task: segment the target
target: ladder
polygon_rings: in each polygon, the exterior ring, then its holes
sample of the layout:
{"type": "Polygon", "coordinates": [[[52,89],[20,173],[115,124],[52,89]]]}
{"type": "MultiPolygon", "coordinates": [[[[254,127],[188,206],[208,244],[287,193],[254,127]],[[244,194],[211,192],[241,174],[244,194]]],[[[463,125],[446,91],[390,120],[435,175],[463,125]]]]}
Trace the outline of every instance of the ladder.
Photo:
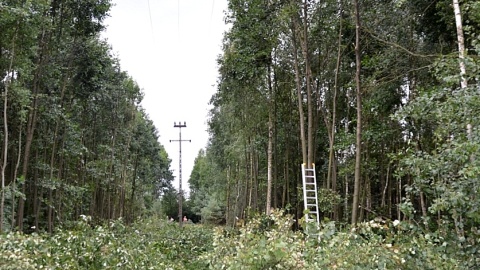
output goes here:
{"type": "Polygon", "coordinates": [[[316,227],[318,228],[320,224],[319,220],[318,199],[317,185],[316,181],[315,164],[312,163],[312,169],[307,168],[305,162],[302,165],[302,178],[303,186],[304,206],[304,210],[308,210],[305,215],[305,219],[306,223],[311,222],[316,222],[316,227]]]}

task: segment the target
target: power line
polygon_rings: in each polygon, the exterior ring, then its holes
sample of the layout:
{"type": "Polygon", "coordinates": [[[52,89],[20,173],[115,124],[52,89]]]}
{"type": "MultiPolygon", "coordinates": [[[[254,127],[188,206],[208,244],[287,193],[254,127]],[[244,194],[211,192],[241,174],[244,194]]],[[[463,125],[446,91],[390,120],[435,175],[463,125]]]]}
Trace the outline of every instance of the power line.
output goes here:
{"type": "Polygon", "coordinates": [[[177,9],[177,23],[178,39],[180,43],[180,0],[178,0],[177,9]]]}
{"type": "Polygon", "coordinates": [[[151,26],[152,38],[155,46],[155,38],[153,24],[152,17],[151,13],[150,0],[147,0],[149,13],[150,25],[151,26]]]}

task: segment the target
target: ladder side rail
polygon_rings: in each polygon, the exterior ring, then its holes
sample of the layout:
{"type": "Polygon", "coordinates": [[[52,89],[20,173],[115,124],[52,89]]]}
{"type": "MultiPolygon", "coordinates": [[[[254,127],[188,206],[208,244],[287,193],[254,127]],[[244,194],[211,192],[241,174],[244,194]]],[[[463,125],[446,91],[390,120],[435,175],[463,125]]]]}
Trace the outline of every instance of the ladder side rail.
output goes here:
{"type": "Polygon", "coordinates": [[[314,183],[315,200],[316,210],[317,213],[316,218],[317,226],[321,225],[320,224],[319,217],[318,200],[318,192],[316,179],[316,175],[315,164],[312,164],[313,175],[314,183]]]}
{"type": "MultiPolygon", "coordinates": [[[[306,172],[305,163],[303,163],[302,166],[302,178],[304,203],[304,209],[308,209],[307,205],[308,203],[308,195],[306,179],[306,172]]],[[[308,221],[308,214],[305,214],[305,219],[307,223],[308,221]]]]}

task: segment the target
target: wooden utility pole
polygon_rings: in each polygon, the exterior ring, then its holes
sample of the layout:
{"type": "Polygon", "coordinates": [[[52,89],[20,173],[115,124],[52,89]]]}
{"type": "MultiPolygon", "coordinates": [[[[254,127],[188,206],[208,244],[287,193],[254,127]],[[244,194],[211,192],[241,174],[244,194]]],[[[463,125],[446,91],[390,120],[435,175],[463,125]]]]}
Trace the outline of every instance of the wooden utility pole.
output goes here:
{"type": "Polygon", "coordinates": [[[182,127],[186,127],[186,122],[183,123],[179,122],[178,125],[175,121],[174,123],[174,127],[179,128],[179,139],[177,140],[170,140],[170,142],[179,142],[179,191],[178,195],[179,207],[178,215],[179,221],[179,226],[181,227],[183,223],[182,204],[183,200],[182,179],[182,158],[181,160],[182,154],[182,142],[191,142],[191,140],[182,140],[181,135],[181,129],[182,127]]]}

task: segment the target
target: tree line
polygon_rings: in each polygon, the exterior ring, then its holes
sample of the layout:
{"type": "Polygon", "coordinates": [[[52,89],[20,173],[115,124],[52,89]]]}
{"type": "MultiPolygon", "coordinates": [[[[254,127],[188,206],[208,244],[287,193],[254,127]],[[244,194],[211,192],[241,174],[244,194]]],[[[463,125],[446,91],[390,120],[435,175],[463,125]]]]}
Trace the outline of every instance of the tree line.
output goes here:
{"type": "Polygon", "coordinates": [[[426,229],[452,233],[459,239],[472,239],[480,222],[479,207],[479,160],[476,156],[479,149],[480,97],[479,74],[480,6],[477,1],[423,0],[408,1],[280,0],[229,0],[225,19],[232,26],[224,35],[222,55],[218,58],[219,73],[217,91],[212,97],[209,124],[210,139],[207,149],[199,152],[189,181],[194,209],[206,222],[234,224],[237,219],[247,219],[257,213],[269,213],[271,208],[285,208],[299,220],[303,214],[300,164],[315,165],[319,187],[319,205],[322,217],[342,223],[352,224],[375,218],[406,220],[419,223],[426,229]]]}
{"type": "Polygon", "coordinates": [[[141,105],[143,94],[139,86],[121,67],[106,40],[99,38],[105,27],[103,23],[111,6],[110,0],[42,0],[36,1],[8,0],[0,2],[0,88],[2,92],[1,115],[1,186],[0,231],[10,230],[27,231],[53,231],[55,226],[77,220],[80,215],[89,215],[96,221],[124,218],[129,222],[151,210],[154,203],[161,193],[172,188],[171,182],[173,178],[170,168],[170,160],[164,148],[158,141],[158,132],[141,105]]]}

